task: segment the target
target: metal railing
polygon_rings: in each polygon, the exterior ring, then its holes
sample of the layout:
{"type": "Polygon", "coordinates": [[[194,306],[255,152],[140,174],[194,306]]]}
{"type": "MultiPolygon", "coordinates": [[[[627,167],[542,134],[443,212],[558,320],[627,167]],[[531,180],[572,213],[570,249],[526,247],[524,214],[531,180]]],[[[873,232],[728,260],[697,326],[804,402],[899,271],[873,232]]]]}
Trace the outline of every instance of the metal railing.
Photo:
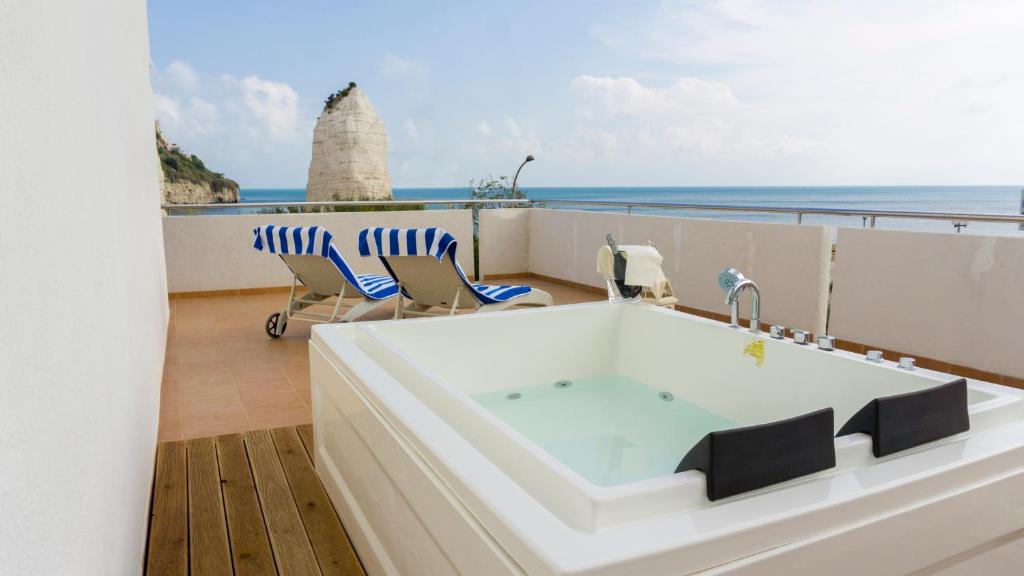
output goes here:
{"type": "Polygon", "coordinates": [[[332,208],[372,206],[436,206],[449,208],[456,207],[467,207],[496,204],[513,206],[518,205],[530,205],[531,201],[527,199],[458,199],[456,200],[392,200],[324,201],[266,202],[238,203],[176,204],[164,204],[160,207],[170,215],[181,214],[194,214],[197,210],[218,212],[223,211],[261,209],[279,209],[298,208],[301,213],[307,212],[318,213],[328,212],[332,208]]]}
{"type": "Polygon", "coordinates": [[[1024,215],[981,213],[937,212],[805,207],[702,204],[581,200],[532,200],[531,207],[547,207],[547,205],[572,206],[597,206],[623,209],[628,213],[632,213],[635,208],[752,213],[772,213],[794,215],[797,224],[801,224],[805,215],[817,215],[859,217],[866,218],[869,227],[874,228],[877,218],[896,218],[953,221],[1013,223],[1024,224],[1024,215]]]}
{"type": "Polygon", "coordinates": [[[636,209],[788,214],[794,216],[796,224],[801,224],[805,215],[863,217],[865,227],[874,228],[878,218],[891,218],[947,221],[955,223],[966,222],[988,222],[1024,225],[1024,215],[956,212],[939,212],[776,206],[704,204],[554,199],[446,199],[439,200],[321,201],[232,203],[198,204],[166,204],[161,207],[170,215],[194,213],[198,210],[213,211],[298,208],[300,212],[326,212],[335,207],[383,206],[427,206],[473,208],[488,206],[528,207],[547,208],[551,206],[588,206],[620,209],[630,214],[636,209]]]}

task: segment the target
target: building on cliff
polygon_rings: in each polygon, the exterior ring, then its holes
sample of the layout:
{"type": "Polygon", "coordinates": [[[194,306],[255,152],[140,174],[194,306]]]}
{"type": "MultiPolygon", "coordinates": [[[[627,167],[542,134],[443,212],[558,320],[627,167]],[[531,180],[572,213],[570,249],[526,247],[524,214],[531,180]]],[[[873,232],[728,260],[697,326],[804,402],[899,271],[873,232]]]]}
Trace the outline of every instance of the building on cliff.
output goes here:
{"type": "Polygon", "coordinates": [[[329,97],[315,126],[307,186],[307,199],[311,201],[326,200],[373,200],[390,199],[392,195],[390,178],[387,168],[387,135],[383,124],[366,95],[353,81],[347,87],[329,97]]]}
{"type": "Polygon", "coordinates": [[[158,122],[156,128],[156,138],[157,152],[162,170],[161,186],[164,204],[234,203],[240,201],[240,191],[238,183],[219,173],[209,170],[197,156],[187,154],[176,144],[170,144],[163,138],[158,122]]]}

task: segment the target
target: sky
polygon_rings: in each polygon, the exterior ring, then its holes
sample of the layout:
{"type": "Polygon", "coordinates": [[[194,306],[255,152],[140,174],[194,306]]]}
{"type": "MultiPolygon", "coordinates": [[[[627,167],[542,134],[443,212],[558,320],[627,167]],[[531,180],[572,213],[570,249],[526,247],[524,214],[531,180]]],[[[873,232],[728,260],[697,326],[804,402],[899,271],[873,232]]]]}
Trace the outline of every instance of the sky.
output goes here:
{"type": "Polygon", "coordinates": [[[150,0],[148,4],[155,114],[167,137],[246,188],[304,188],[311,152],[312,131],[326,96],[354,80],[366,92],[386,127],[389,139],[388,166],[395,188],[464,186],[470,179],[512,174],[526,153],[536,157],[520,178],[526,186],[725,186],[979,184],[1020,184],[1024,177],[1024,1],[851,1],[749,0],[637,2],[591,1],[444,2],[244,1],[150,0]]]}

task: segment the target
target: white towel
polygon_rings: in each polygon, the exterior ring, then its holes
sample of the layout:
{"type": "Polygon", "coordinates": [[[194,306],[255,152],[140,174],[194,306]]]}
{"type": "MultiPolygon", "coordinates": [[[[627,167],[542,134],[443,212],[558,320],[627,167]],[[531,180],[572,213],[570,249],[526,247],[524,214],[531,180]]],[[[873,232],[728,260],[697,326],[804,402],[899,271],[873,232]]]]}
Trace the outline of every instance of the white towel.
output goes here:
{"type": "Polygon", "coordinates": [[[603,278],[610,279],[614,278],[614,258],[610,248],[608,245],[601,245],[597,254],[597,271],[603,278]]]}
{"type": "Polygon", "coordinates": [[[661,268],[659,266],[656,283],[652,286],[648,287],[655,299],[662,299],[666,294],[669,283],[661,268]]]}
{"type": "MultiPolygon", "coordinates": [[[[665,281],[665,277],[661,269],[662,256],[654,247],[642,245],[620,245],[619,250],[623,252],[626,259],[625,283],[629,285],[646,287],[658,291],[665,281]]],[[[605,245],[600,248],[597,257],[597,271],[606,278],[614,278],[614,257],[609,247],[605,245]]]]}

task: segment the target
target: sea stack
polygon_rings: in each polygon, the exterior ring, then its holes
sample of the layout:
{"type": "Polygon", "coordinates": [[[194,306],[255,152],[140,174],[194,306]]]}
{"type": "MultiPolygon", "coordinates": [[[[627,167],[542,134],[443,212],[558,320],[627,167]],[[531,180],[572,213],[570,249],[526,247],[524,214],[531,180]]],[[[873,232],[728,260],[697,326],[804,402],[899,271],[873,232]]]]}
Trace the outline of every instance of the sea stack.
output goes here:
{"type": "Polygon", "coordinates": [[[384,126],[366,94],[351,81],[346,88],[333,94],[327,99],[314,131],[311,162],[308,173],[307,199],[311,201],[352,200],[384,200],[392,198],[391,183],[387,168],[387,136],[384,126]]]}

